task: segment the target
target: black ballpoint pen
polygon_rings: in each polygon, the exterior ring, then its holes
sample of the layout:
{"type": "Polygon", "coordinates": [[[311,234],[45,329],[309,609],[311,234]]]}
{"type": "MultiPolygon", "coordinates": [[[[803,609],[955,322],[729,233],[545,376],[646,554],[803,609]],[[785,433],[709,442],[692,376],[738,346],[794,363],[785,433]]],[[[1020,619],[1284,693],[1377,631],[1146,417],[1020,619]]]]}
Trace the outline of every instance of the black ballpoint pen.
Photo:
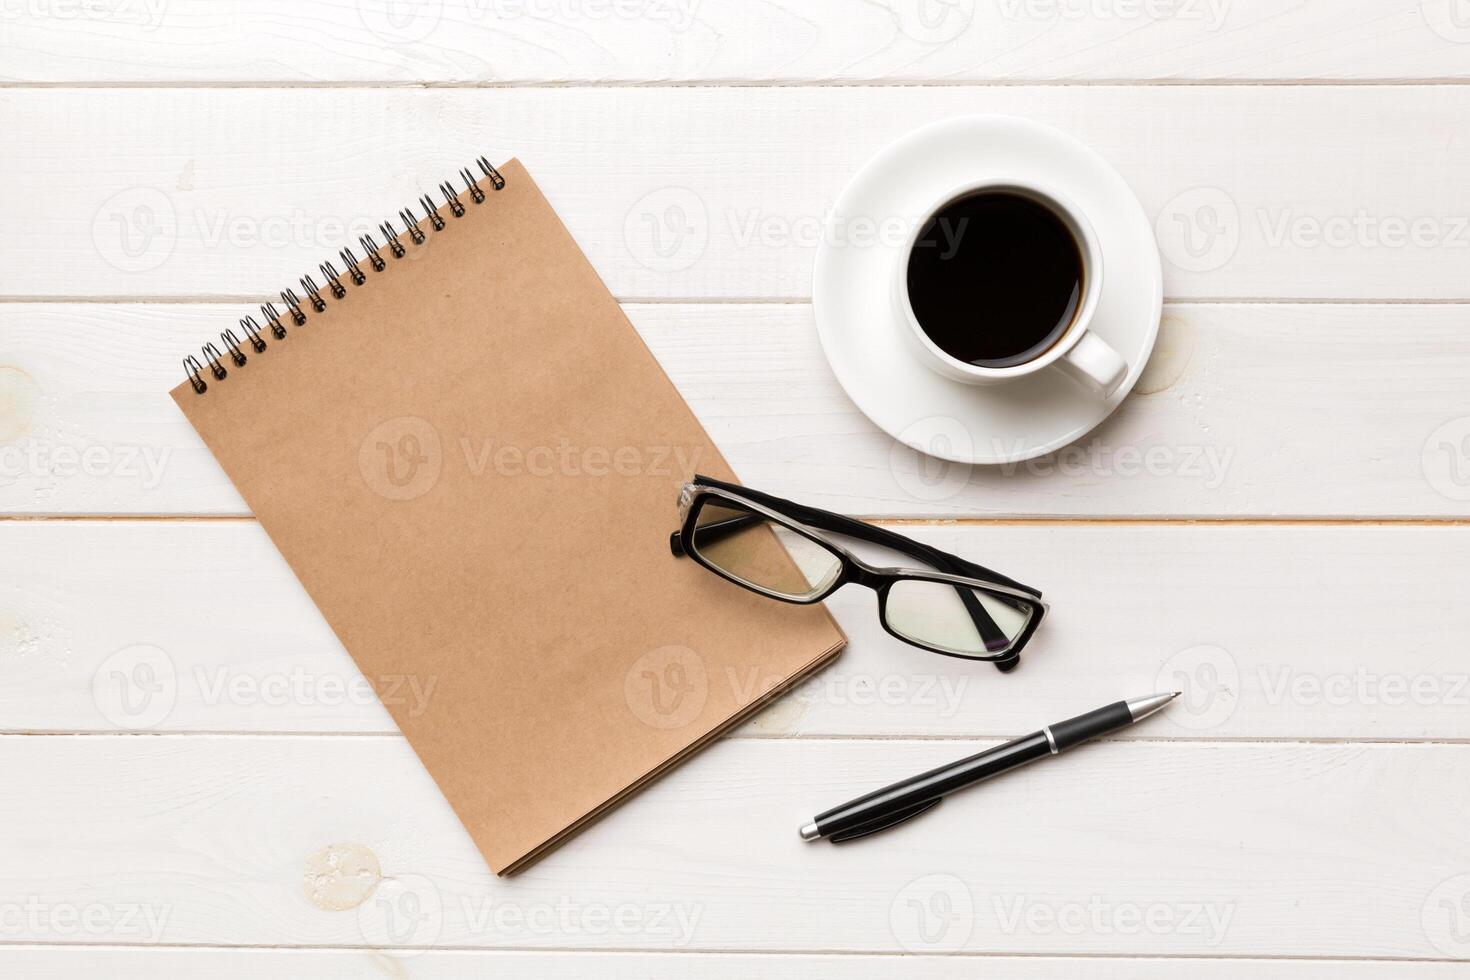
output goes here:
{"type": "Polygon", "coordinates": [[[800,835],[807,842],[824,838],[837,842],[855,839],[896,825],[936,806],[945,796],[1006,771],[1138,722],[1171,702],[1180,692],[1171,692],[1116,702],[958,761],[893,784],[825,812],[800,829],[800,835]]]}

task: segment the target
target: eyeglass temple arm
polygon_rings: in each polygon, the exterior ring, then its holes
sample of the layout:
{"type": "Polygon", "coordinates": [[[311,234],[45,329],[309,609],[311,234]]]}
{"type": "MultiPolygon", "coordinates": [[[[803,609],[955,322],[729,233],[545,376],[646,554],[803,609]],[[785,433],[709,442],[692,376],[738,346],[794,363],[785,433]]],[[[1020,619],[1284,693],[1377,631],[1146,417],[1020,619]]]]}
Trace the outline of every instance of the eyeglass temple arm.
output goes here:
{"type": "Polygon", "coordinates": [[[1016,589],[1038,598],[1042,595],[1041,591],[1019,582],[993,570],[887,529],[836,513],[806,506],[749,488],[702,476],[695,476],[694,483],[728,491],[776,510],[810,526],[881,545],[924,561],[941,571],[984,579],[1016,589]]]}
{"type": "MultiPolygon", "coordinates": [[[[751,513],[745,515],[699,525],[698,529],[702,543],[712,544],[748,527],[764,520],[763,516],[751,513]]],[[[684,557],[687,553],[682,540],[682,531],[674,531],[670,537],[670,548],[675,557],[684,557]]]]}

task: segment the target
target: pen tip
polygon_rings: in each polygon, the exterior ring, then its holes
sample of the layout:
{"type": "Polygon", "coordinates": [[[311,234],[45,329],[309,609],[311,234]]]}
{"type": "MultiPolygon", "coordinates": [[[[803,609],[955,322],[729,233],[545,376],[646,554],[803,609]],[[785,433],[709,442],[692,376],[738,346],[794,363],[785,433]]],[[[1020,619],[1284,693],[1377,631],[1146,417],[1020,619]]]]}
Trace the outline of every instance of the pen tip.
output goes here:
{"type": "Polygon", "coordinates": [[[815,841],[820,835],[819,831],[815,822],[811,822],[801,827],[799,832],[801,837],[804,841],[815,841]]]}
{"type": "Polygon", "coordinates": [[[1131,719],[1136,722],[1161,709],[1178,697],[1181,692],[1171,692],[1169,693],[1160,693],[1127,701],[1126,706],[1131,719]]]}
{"type": "Polygon", "coordinates": [[[1171,698],[1176,698],[1182,695],[1183,691],[1173,691],[1171,698]]]}

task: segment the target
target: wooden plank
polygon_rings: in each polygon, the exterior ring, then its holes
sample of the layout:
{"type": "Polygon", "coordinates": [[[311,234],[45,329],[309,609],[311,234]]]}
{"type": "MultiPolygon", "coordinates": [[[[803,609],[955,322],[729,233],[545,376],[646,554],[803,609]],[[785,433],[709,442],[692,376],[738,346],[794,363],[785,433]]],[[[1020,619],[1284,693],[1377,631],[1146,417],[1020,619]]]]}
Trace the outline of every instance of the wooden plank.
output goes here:
{"type": "MultiPolygon", "coordinates": [[[[839,661],[739,730],[746,737],[879,736],[967,737],[1016,735],[1115,699],[1171,688],[1187,691],[1183,701],[1125,738],[1470,739],[1470,665],[1460,640],[1470,629],[1465,561],[1469,527],[1339,526],[905,526],[915,537],[988,564],[1044,589],[1053,608],[1015,673],[930,655],[900,643],[880,630],[871,593],[851,586],[828,602],[852,642],[839,661]]],[[[258,526],[246,523],[0,522],[0,660],[0,723],[6,731],[395,732],[392,722],[258,526]]],[[[432,711],[434,690],[452,678],[411,676],[386,680],[388,693],[411,711],[432,711]]],[[[748,673],[708,678],[752,698],[770,679],[748,673]]]]}
{"type": "Polygon", "coordinates": [[[1167,294],[1176,298],[1308,298],[1463,299],[1470,295],[1470,142],[1456,138],[1470,110],[1470,87],[1252,86],[1023,86],[407,89],[39,89],[10,91],[0,105],[0,167],[8,178],[0,200],[12,237],[26,243],[9,255],[0,295],[11,297],[271,296],[477,155],[521,155],[615,294],[624,299],[800,299],[809,295],[811,262],[829,209],[852,174],[881,147],[923,123],[969,113],[1004,112],[1053,123],[1088,143],[1120,168],[1162,236],[1167,294]]]}
{"type": "Polygon", "coordinates": [[[277,0],[265,3],[139,0],[106,5],[16,4],[7,13],[4,81],[56,83],[448,82],[452,83],[813,82],[1100,79],[1414,79],[1466,77],[1465,28],[1458,27],[1451,4],[1410,0],[1340,0],[1329,12],[1312,4],[1283,5],[1266,0],[1191,0],[1163,4],[1110,0],[1009,0],[999,3],[958,3],[930,10],[903,0],[857,5],[828,0],[704,3],[688,0],[589,3],[493,0],[391,7],[380,0],[277,0]]]}
{"type": "Polygon", "coordinates": [[[353,738],[105,737],[0,738],[0,762],[8,776],[0,817],[7,828],[0,894],[41,911],[14,917],[11,941],[362,946],[906,952],[950,952],[1443,958],[1455,936],[1440,899],[1461,900],[1470,848],[1463,826],[1470,746],[1126,743],[1095,745],[1016,773],[868,843],[845,847],[804,844],[794,830],[813,810],[980,747],[984,743],[723,741],[517,878],[494,880],[406,745],[398,740],[353,738]]]}
{"type": "MultiPolygon", "coordinates": [[[[1470,514],[1470,407],[1467,307],[1450,305],[1181,305],[1168,308],[1159,346],[1138,389],[1111,420],[1070,448],[1017,467],[970,467],[938,462],[899,446],[860,415],[835,382],[820,350],[808,307],[792,304],[686,306],[657,304],[628,307],[635,324],[742,478],[755,487],[848,513],[897,516],[1228,517],[1464,517],[1470,514]]],[[[235,321],[244,305],[0,304],[0,513],[245,515],[244,504],[165,393],[182,377],[179,358],[235,321]]],[[[482,446],[444,437],[455,465],[482,465],[482,446]]],[[[271,357],[290,357],[289,339],[246,368],[268,370],[271,357]]],[[[976,446],[995,434],[970,432],[976,446]]]]}
{"type": "Polygon", "coordinates": [[[899,973],[917,980],[968,980],[980,968],[1014,980],[1053,980],[1061,976],[1090,980],[1174,980],[1182,971],[1199,980],[1231,980],[1246,971],[1257,980],[1389,980],[1404,976],[1419,980],[1450,980],[1464,976],[1462,966],[1448,962],[1252,960],[1012,957],[923,956],[788,954],[735,954],[523,952],[433,950],[409,957],[386,950],[322,950],[86,948],[11,948],[0,948],[0,969],[29,980],[71,980],[79,976],[104,976],[114,980],[254,980],[263,975],[339,980],[410,976],[418,980],[479,980],[485,976],[581,980],[592,973],[610,980],[686,980],[693,975],[710,980],[742,980],[755,975],[776,980],[887,980],[899,973]]]}

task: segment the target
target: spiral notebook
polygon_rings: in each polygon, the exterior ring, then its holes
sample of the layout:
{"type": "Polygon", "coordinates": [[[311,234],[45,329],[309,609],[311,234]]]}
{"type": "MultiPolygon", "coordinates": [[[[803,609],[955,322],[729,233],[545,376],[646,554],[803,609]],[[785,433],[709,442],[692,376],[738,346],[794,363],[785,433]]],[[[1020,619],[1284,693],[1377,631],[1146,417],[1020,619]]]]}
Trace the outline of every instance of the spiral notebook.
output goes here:
{"type": "Polygon", "coordinates": [[[498,170],[482,159],[478,167],[388,222],[293,287],[185,360],[187,379],[171,392],[381,699],[497,875],[517,870],[837,653],[844,637],[823,609],[769,602],[669,554],[679,487],[696,471],[732,479],[729,468],[522,166],[514,160],[498,170]]]}

